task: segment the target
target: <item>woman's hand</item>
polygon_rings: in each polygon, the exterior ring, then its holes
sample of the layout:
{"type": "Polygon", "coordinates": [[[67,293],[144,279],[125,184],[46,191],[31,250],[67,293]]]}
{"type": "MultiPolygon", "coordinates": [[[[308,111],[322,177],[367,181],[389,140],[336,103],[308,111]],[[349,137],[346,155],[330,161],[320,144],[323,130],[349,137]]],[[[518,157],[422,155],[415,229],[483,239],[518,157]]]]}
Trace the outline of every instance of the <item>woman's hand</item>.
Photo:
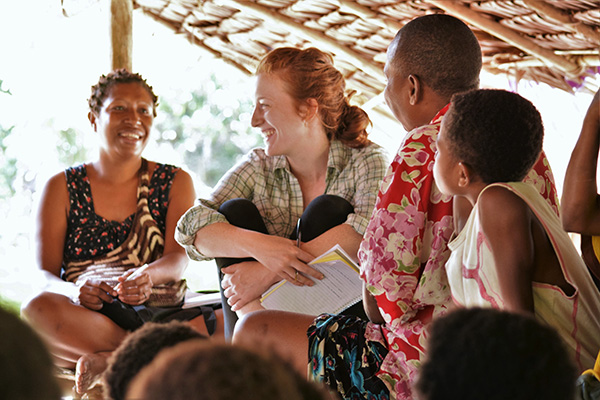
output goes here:
{"type": "Polygon", "coordinates": [[[132,305],[139,305],[144,303],[149,299],[153,283],[151,278],[145,267],[141,267],[137,269],[131,269],[125,272],[122,276],[118,277],[119,283],[114,287],[119,299],[124,303],[132,305]]]}
{"type": "Polygon", "coordinates": [[[98,310],[102,309],[104,302],[112,304],[113,298],[117,296],[117,292],[107,283],[103,281],[99,281],[87,280],[79,289],[79,294],[78,299],[80,304],[85,307],[92,310],[98,310]]]}
{"type": "Polygon", "coordinates": [[[280,279],[277,275],[256,261],[247,261],[231,265],[222,269],[224,276],[221,283],[225,295],[228,299],[228,303],[231,307],[233,311],[237,311],[252,301],[260,298],[266,290],[280,279]]]}
{"type": "Polygon", "coordinates": [[[314,257],[309,253],[296,246],[295,242],[289,239],[270,235],[264,235],[260,234],[260,239],[256,240],[252,249],[252,257],[268,269],[279,276],[281,279],[285,279],[298,286],[306,285],[311,286],[315,283],[309,277],[317,279],[323,279],[322,273],[307,265],[314,257]]]}

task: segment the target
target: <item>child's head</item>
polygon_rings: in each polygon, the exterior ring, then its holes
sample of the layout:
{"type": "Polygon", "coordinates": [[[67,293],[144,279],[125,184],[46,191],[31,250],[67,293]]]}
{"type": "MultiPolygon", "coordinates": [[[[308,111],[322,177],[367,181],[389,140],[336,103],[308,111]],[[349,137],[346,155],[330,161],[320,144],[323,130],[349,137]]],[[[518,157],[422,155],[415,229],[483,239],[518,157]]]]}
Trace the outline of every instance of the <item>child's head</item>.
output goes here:
{"type": "Polygon", "coordinates": [[[127,398],[151,400],[167,399],[176,400],[192,400],[199,399],[226,400],[242,399],[247,400],[302,400],[306,399],[317,400],[326,399],[326,393],[320,385],[307,381],[305,377],[297,373],[285,362],[270,352],[246,348],[228,343],[221,343],[213,340],[197,341],[183,343],[163,351],[135,377],[130,386],[127,398]]]}
{"type": "Polygon", "coordinates": [[[532,316],[491,309],[472,308],[456,310],[437,320],[431,326],[427,349],[427,359],[423,362],[415,386],[419,400],[431,400],[452,399],[473,400],[477,399],[496,400],[506,399],[517,400],[536,399],[555,400],[572,399],[575,387],[576,370],[561,339],[553,328],[539,322],[532,316]]]}
{"type": "MultiPolygon", "coordinates": [[[[440,160],[436,158],[435,177],[444,180],[448,173],[440,168],[446,169],[459,163],[469,172],[471,181],[480,181],[486,183],[521,181],[534,165],[542,150],[543,136],[543,126],[540,114],[532,103],[517,94],[502,90],[488,90],[471,91],[454,95],[451,106],[443,121],[438,141],[438,155],[446,158],[447,165],[437,165],[440,160]]],[[[450,189],[441,181],[440,189],[447,194],[450,189]]]]}
{"type": "Polygon", "coordinates": [[[140,328],[129,335],[112,354],[109,360],[109,365],[104,374],[104,378],[107,397],[116,400],[125,399],[128,387],[131,381],[141,369],[150,363],[161,350],[171,347],[188,340],[206,338],[189,325],[180,321],[172,321],[167,323],[158,323],[150,322],[145,324],[140,328]]]}

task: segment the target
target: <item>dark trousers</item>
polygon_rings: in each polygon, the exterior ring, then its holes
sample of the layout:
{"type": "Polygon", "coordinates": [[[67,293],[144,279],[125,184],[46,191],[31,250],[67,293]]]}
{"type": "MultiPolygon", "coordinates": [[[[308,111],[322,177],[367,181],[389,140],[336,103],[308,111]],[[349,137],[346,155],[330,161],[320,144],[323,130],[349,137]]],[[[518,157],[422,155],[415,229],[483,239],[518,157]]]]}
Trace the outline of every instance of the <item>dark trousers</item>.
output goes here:
{"type": "MultiPolygon", "coordinates": [[[[346,200],[336,195],[321,195],[313,200],[304,211],[301,217],[301,224],[300,229],[302,242],[307,242],[314,239],[330,229],[345,222],[348,215],[354,211],[353,206],[346,200]]],[[[230,224],[246,229],[268,234],[265,224],[257,208],[249,199],[233,199],[226,202],[219,208],[219,212],[225,216],[230,224]]],[[[224,320],[225,338],[230,340],[237,318],[236,313],[232,311],[220,285],[224,320]]],[[[221,269],[230,265],[246,261],[254,261],[254,258],[216,258],[220,283],[223,276],[221,269]]],[[[366,318],[361,301],[342,313],[348,313],[366,318]]],[[[296,241],[296,233],[295,229],[290,238],[296,241]]]]}

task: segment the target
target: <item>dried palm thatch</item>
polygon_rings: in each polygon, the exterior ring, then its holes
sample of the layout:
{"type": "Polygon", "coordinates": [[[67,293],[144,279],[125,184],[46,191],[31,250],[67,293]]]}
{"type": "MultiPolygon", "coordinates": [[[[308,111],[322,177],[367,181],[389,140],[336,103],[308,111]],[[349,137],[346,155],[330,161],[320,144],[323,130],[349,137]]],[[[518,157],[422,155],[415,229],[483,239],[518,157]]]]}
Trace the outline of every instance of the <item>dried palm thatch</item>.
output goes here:
{"type": "Polygon", "coordinates": [[[405,1],[377,0],[134,0],[134,7],[172,28],[175,32],[186,36],[194,43],[249,74],[253,73],[259,60],[272,49],[281,46],[318,47],[334,54],[336,67],[344,73],[355,103],[372,107],[380,103],[385,83],[382,71],[387,47],[399,28],[415,17],[431,13],[446,13],[462,19],[472,28],[479,40],[483,51],[484,67],[489,72],[506,74],[516,80],[526,79],[544,83],[571,92],[579,90],[597,90],[593,77],[600,73],[600,0],[566,0],[562,1],[514,0],[477,1],[469,0],[411,0],[405,1]]]}

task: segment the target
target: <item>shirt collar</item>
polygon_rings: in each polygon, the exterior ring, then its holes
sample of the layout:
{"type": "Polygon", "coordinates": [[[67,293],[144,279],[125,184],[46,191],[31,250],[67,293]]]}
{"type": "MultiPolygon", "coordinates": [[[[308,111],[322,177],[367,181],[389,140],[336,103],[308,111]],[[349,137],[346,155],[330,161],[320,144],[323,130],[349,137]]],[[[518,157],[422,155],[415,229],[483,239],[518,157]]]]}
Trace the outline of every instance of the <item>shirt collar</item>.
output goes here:
{"type": "Polygon", "coordinates": [[[435,116],[432,120],[431,119],[430,125],[433,125],[441,122],[442,119],[447,112],[451,104],[452,103],[449,103],[441,109],[435,116]]]}

